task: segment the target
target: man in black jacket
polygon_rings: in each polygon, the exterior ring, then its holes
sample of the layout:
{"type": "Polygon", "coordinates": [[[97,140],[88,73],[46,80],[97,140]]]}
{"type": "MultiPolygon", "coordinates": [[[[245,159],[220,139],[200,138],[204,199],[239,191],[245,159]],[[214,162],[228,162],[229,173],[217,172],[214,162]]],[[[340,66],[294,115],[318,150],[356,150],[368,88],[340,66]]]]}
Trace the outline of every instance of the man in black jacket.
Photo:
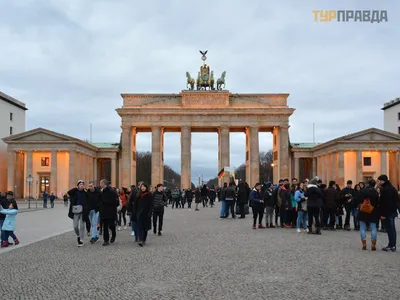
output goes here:
{"type": "Polygon", "coordinates": [[[308,234],[313,234],[312,226],[313,224],[313,220],[315,217],[316,225],[316,231],[315,233],[319,235],[321,234],[320,214],[320,210],[322,202],[322,198],[323,196],[321,190],[317,185],[318,183],[316,178],[313,178],[310,182],[310,183],[307,187],[307,192],[306,190],[305,196],[307,199],[308,224],[309,229],[308,234]]]}
{"type": "Polygon", "coordinates": [[[276,198],[273,197],[273,189],[272,184],[271,182],[267,182],[263,185],[265,186],[264,197],[263,195],[264,200],[264,204],[266,209],[266,228],[274,228],[273,221],[273,216],[274,208],[276,205],[276,198]]]}
{"type": "MultiPolygon", "coordinates": [[[[275,226],[278,227],[279,227],[278,222],[278,218],[281,214],[280,212],[280,208],[281,202],[278,201],[278,196],[280,188],[283,186],[284,182],[284,180],[283,179],[279,179],[279,183],[278,187],[273,190],[272,195],[272,200],[274,201],[275,205],[275,226]]],[[[280,222],[282,229],[283,227],[283,218],[281,218],[280,222]]]]}
{"type": "Polygon", "coordinates": [[[111,187],[106,179],[102,179],[100,182],[101,192],[100,212],[100,216],[102,220],[103,232],[103,237],[104,239],[103,246],[107,246],[111,243],[114,243],[116,236],[116,226],[115,221],[117,212],[117,208],[119,205],[119,198],[117,194],[112,187],[111,187]],[[110,228],[112,233],[111,240],[109,238],[109,232],[110,228]]]}
{"type": "Polygon", "coordinates": [[[152,196],[153,202],[153,231],[155,235],[157,232],[157,219],[158,221],[158,236],[162,236],[163,218],[164,212],[164,208],[167,204],[168,199],[166,195],[163,190],[164,190],[164,188],[163,184],[158,184],[156,190],[153,194],[152,196]]]}
{"type": "Polygon", "coordinates": [[[89,182],[88,199],[89,220],[91,225],[91,233],[92,239],[91,237],[90,243],[94,243],[99,239],[98,237],[97,226],[99,218],[99,214],[101,197],[101,193],[99,189],[95,187],[94,182],[89,182]]]}
{"type": "Polygon", "coordinates": [[[398,192],[394,186],[391,183],[386,175],[382,175],[378,177],[378,183],[380,187],[380,203],[379,212],[380,218],[385,224],[386,229],[389,241],[388,246],[381,249],[384,251],[396,251],[396,244],[397,236],[395,224],[395,219],[397,216],[397,208],[398,192]]]}
{"type": "Polygon", "coordinates": [[[352,181],[348,179],[346,187],[341,191],[340,197],[343,204],[346,212],[344,228],[345,230],[350,231],[350,220],[351,214],[352,202],[354,199],[354,190],[352,187],[352,181]]]}
{"type": "Polygon", "coordinates": [[[329,183],[329,187],[323,191],[324,196],[323,200],[324,222],[324,229],[334,230],[335,222],[335,216],[337,207],[338,193],[335,187],[336,182],[334,181],[330,181],[329,183]],[[328,218],[330,222],[329,223],[328,225],[328,218]]]}

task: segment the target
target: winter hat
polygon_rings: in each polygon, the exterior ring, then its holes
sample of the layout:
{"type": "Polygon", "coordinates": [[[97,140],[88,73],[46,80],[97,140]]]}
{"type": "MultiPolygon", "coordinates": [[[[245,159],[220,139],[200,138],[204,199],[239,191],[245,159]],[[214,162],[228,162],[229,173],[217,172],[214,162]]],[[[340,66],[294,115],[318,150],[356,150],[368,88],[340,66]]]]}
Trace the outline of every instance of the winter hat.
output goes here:
{"type": "Polygon", "coordinates": [[[13,194],[14,196],[13,191],[9,191],[5,194],[8,195],[9,195],[13,196],[13,194]]]}
{"type": "Polygon", "coordinates": [[[77,182],[77,186],[81,185],[79,184],[84,184],[84,181],[82,180],[78,180],[77,182]]]}
{"type": "Polygon", "coordinates": [[[336,183],[336,182],[332,180],[330,181],[329,182],[329,187],[333,187],[336,183]]]}
{"type": "Polygon", "coordinates": [[[264,186],[267,188],[270,188],[272,184],[272,183],[268,181],[269,182],[264,182],[264,186]]]}
{"type": "Polygon", "coordinates": [[[319,178],[316,176],[312,178],[310,182],[310,184],[317,185],[318,183],[319,178]]]}
{"type": "Polygon", "coordinates": [[[388,179],[387,175],[381,174],[383,175],[380,175],[377,179],[381,181],[387,182],[388,180],[388,179]]]}

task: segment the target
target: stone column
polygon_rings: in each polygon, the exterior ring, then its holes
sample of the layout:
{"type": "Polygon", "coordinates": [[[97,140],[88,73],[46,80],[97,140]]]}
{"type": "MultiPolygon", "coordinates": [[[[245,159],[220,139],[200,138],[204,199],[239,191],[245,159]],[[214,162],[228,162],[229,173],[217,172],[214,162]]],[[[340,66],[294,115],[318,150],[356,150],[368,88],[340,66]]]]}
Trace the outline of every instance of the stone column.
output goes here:
{"type": "Polygon", "coordinates": [[[131,129],[131,184],[136,185],[137,183],[137,168],[136,147],[136,143],[137,131],[136,127],[135,127],[131,129]]]}
{"type": "Polygon", "coordinates": [[[361,181],[362,181],[363,177],[363,172],[362,155],[362,151],[356,151],[356,181],[357,183],[361,181]]]}
{"type": "Polygon", "coordinates": [[[280,136],[279,140],[280,144],[279,147],[278,162],[279,160],[278,166],[280,170],[280,177],[283,178],[288,178],[289,176],[289,131],[288,133],[289,127],[287,126],[281,126],[280,129],[280,136]]]}
{"type": "Polygon", "coordinates": [[[312,175],[311,177],[317,176],[317,158],[312,158],[312,172],[311,176],[312,175]]]}
{"type": "Polygon", "coordinates": [[[249,128],[246,128],[245,130],[246,144],[245,161],[246,173],[245,171],[246,176],[245,180],[251,187],[251,183],[250,160],[250,135],[249,128]]]}
{"type": "Polygon", "coordinates": [[[7,187],[7,191],[14,191],[15,175],[16,154],[16,152],[12,150],[8,150],[8,174],[7,187]]]}
{"type": "MultiPolygon", "coordinates": [[[[221,151],[220,153],[221,145],[221,136],[220,129],[218,129],[218,172],[220,172],[223,167],[222,166],[221,151]]],[[[218,179],[218,184],[221,188],[223,185],[223,181],[222,179],[218,179]]]]}
{"type": "Polygon", "coordinates": [[[76,186],[76,177],[75,170],[76,152],[74,151],[70,151],[69,154],[69,188],[76,186]]]}
{"type": "Polygon", "coordinates": [[[95,181],[96,185],[99,185],[100,178],[99,180],[98,176],[98,163],[97,158],[93,158],[93,180],[95,181]]]}
{"type": "Polygon", "coordinates": [[[396,154],[396,158],[395,162],[396,160],[397,174],[397,188],[400,189],[400,151],[397,151],[396,154]]]}
{"type": "Polygon", "coordinates": [[[54,193],[57,197],[58,196],[57,193],[57,152],[56,150],[52,150],[51,155],[51,168],[50,185],[51,183],[50,189],[50,193],[54,193]]]}
{"type": "Polygon", "coordinates": [[[249,166],[250,180],[248,183],[251,187],[255,185],[260,180],[259,177],[259,166],[260,162],[259,151],[259,128],[257,127],[250,127],[248,128],[249,144],[249,166]]]}
{"type": "Polygon", "coordinates": [[[93,175],[94,170],[93,161],[93,157],[89,156],[88,157],[89,173],[89,181],[93,181],[94,179],[94,173],[93,175]]]}
{"type": "Polygon", "coordinates": [[[152,128],[152,146],[151,173],[151,184],[154,188],[157,184],[161,183],[160,180],[161,157],[161,127],[157,126],[153,127],[152,128]]]}
{"type": "Polygon", "coordinates": [[[294,177],[298,179],[299,180],[300,180],[299,175],[300,177],[300,163],[299,158],[295,157],[294,158],[294,177]]]}
{"type": "MultiPolygon", "coordinates": [[[[221,127],[220,127],[219,131],[220,139],[221,139],[219,151],[221,156],[221,169],[230,166],[230,147],[229,149],[230,143],[230,132],[229,127],[225,126],[221,127]]],[[[222,179],[222,186],[225,182],[229,183],[230,177],[230,173],[228,172],[227,171],[222,179]]]]}
{"type": "Polygon", "coordinates": [[[160,134],[160,168],[159,183],[163,183],[164,181],[164,129],[162,126],[160,134]]]}
{"type": "Polygon", "coordinates": [[[338,153],[334,152],[336,153],[332,153],[332,165],[333,175],[332,180],[335,180],[337,183],[338,177],[338,153]]]}
{"type": "Polygon", "coordinates": [[[191,188],[191,127],[189,126],[182,126],[181,129],[181,189],[187,189],[191,188]]]}
{"type": "Polygon", "coordinates": [[[337,173],[337,183],[340,187],[344,187],[345,183],[345,179],[344,177],[345,173],[344,166],[344,151],[339,151],[338,154],[338,159],[337,168],[338,166],[337,173]]]}
{"type": "Polygon", "coordinates": [[[117,182],[116,183],[117,168],[116,157],[111,157],[111,185],[114,187],[118,187],[116,186],[117,182]]]}
{"type": "Polygon", "coordinates": [[[88,155],[85,156],[86,175],[87,184],[88,186],[89,182],[93,180],[91,174],[92,167],[91,166],[91,157],[88,155]]]}
{"type": "Polygon", "coordinates": [[[381,158],[381,174],[379,175],[383,174],[388,175],[387,168],[387,153],[386,151],[382,151],[380,152],[381,158]]]}
{"type": "MultiPolygon", "coordinates": [[[[131,146],[132,144],[131,139],[132,135],[130,126],[125,127],[125,126],[122,127],[121,146],[121,160],[120,181],[121,185],[125,187],[129,186],[131,183],[131,176],[132,156],[132,151],[131,146]]],[[[117,183],[114,180],[113,184],[117,183]]],[[[113,179],[116,180],[116,178],[113,179]]]]}
{"type": "Polygon", "coordinates": [[[278,164],[279,164],[279,157],[280,159],[279,150],[280,141],[279,127],[274,127],[272,132],[273,134],[273,179],[274,183],[278,184],[279,179],[282,179],[280,175],[280,172],[278,164]]]}

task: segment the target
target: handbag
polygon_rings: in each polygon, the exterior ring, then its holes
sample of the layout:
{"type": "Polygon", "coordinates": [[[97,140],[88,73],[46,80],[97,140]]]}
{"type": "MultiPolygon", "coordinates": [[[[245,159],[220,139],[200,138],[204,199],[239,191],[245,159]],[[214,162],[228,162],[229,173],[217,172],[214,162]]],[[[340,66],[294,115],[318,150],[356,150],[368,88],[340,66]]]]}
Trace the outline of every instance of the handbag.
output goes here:
{"type": "Polygon", "coordinates": [[[72,213],[75,214],[79,214],[83,212],[83,206],[81,205],[76,205],[72,206],[72,213]]]}

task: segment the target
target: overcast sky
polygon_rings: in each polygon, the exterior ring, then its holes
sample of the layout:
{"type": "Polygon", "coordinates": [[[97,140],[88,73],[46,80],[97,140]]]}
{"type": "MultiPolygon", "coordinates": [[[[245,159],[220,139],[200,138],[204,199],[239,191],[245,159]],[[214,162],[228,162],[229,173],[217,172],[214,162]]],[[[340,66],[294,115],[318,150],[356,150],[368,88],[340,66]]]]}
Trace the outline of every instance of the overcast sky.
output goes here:
{"type": "MultiPolygon", "coordinates": [[[[383,115],[380,109],[383,103],[400,96],[400,7],[397,1],[320,1],[211,0],[195,1],[171,0],[167,1],[57,0],[0,0],[0,90],[26,103],[29,110],[27,114],[27,129],[42,127],[83,139],[89,139],[89,124],[93,122],[93,142],[118,142],[120,134],[120,118],[114,110],[122,105],[121,93],[179,93],[186,85],[185,72],[196,73],[201,63],[199,49],[208,50],[207,61],[218,77],[222,71],[227,70],[226,88],[235,93],[290,93],[289,106],[297,109],[290,119],[290,137],[292,142],[312,142],[312,122],[316,127],[316,141],[320,142],[371,127],[383,128],[383,115]],[[389,23],[314,23],[313,9],[351,9],[388,10],[389,23]]],[[[192,139],[192,177],[203,174],[204,179],[215,177],[217,172],[217,134],[195,133],[192,139]]],[[[165,145],[165,162],[180,173],[180,149],[179,134],[167,133],[165,145]]],[[[231,134],[231,165],[238,167],[245,159],[245,134],[231,134]]],[[[138,134],[138,150],[151,150],[151,142],[149,134],[138,134]]],[[[271,149],[272,139],[270,134],[261,134],[260,139],[260,151],[271,149]]]]}

